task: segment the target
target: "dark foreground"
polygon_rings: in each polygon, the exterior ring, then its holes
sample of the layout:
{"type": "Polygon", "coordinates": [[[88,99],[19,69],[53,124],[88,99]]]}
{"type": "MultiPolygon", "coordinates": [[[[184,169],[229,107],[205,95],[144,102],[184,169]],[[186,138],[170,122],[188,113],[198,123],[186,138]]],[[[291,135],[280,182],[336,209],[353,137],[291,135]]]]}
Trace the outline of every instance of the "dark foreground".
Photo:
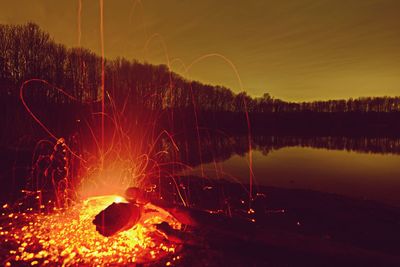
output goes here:
{"type": "MultiPolygon", "coordinates": [[[[225,181],[206,181],[192,177],[185,177],[177,181],[191,200],[191,208],[185,210],[195,222],[193,227],[183,233],[172,232],[161,225],[162,230],[180,239],[184,244],[181,266],[400,266],[400,230],[400,209],[369,201],[358,200],[335,195],[302,190],[294,190],[266,187],[258,188],[249,210],[248,196],[242,185],[229,183],[225,181]]],[[[165,198],[174,195],[165,191],[165,198]]]]}
{"type": "MultiPolygon", "coordinates": [[[[182,222],[187,225],[183,230],[174,230],[166,223],[157,224],[158,229],[166,235],[171,242],[179,243],[182,248],[179,252],[180,260],[170,262],[177,266],[400,266],[400,230],[400,209],[369,201],[357,200],[336,195],[302,190],[295,190],[267,187],[259,187],[254,193],[254,200],[249,204],[248,193],[242,185],[220,180],[207,180],[195,177],[183,177],[175,181],[190,205],[186,208],[180,205],[175,184],[167,180],[161,181],[162,199],[160,202],[160,192],[148,193],[146,197],[164,206],[182,222]]],[[[164,259],[158,262],[150,262],[138,266],[165,266],[169,259],[164,259]]],[[[5,259],[6,248],[2,247],[0,258],[2,263],[5,259]]],[[[1,221],[2,225],[7,223],[5,219],[1,221]]]]}

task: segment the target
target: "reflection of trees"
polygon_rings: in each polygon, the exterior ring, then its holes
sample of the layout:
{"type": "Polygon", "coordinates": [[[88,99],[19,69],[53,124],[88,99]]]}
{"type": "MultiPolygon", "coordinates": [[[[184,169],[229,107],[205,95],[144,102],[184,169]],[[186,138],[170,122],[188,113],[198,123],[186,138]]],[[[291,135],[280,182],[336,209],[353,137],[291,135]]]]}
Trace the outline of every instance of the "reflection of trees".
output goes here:
{"type": "MultiPolygon", "coordinates": [[[[378,137],[374,138],[358,137],[354,138],[346,137],[307,137],[285,136],[255,136],[252,141],[254,150],[260,151],[265,155],[274,150],[286,147],[293,147],[298,146],[316,148],[323,148],[333,150],[342,150],[366,153],[395,154],[400,154],[400,138],[378,137]]],[[[199,153],[199,148],[197,140],[193,139],[185,140],[175,140],[180,149],[179,153],[179,157],[182,162],[194,166],[204,163],[218,162],[226,160],[235,155],[240,155],[244,156],[248,151],[248,147],[247,136],[240,136],[230,137],[222,135],[216,135],[210,136],[202,135],[200,142],[201,153],[199,153]],[[200,160],[200,154],[202,157],[200,160]]]]}
{"type": "Polygon", "coordinates": [[[268,136],[266,137],[255,137],[254,142],[257,149],[268,152],[272,149],[278,149],[284,147],[297,146],[317,148],[324,148],[334,150],[343,150],[367,153],[396,154],[400,154],[400,138],[378,137],[344,137],[338,136],[316,137],[296,137],[292,136],[288,137],[278,136],[268,136]]]}

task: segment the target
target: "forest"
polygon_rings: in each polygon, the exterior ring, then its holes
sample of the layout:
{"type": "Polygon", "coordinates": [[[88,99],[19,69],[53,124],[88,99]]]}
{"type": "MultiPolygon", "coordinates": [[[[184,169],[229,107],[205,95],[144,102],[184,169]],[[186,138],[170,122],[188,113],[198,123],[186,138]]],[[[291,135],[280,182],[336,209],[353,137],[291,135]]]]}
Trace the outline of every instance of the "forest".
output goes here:
{"type": "MultiPolygon", "coordinates": [[[[105,59],[104,77],[106,111],[118,107],[125,117],[135,120],[135,116],[150,118],[142,114],[162,113],[161,119],[160,126],[166,128],[172,127],[179,128],[182,121],[187,121],[186,128],[194,127],[194,120],[198,125],[210,128],[219,127],[224,130],[235,131],[247,131],[246,112],[254,130],[267,131],[274,129],[278,132],[291,132],[297,129],[316,131],[324,130],[323,135],[331,135],[330,126],[335,125],[335,132],[348,127],[358,128],[358,132],[398,132],[400,104],[400,97],[362,97],[354,99],[304,102],[289,102],[275,98],[266,93],[261,97],[252,97],[245,92],[235,93],[227,87],[209,85],[196,81],[191,81],[172,71],[165,65],[153,65],[123,58],[110,60],[105,59]],[[296,127],[305,124],[309,127],[296,127]]],[[[51,121],[62,119],[64,127],[69,120],[73,121],[83,114],[98,111],[101,102],[102,58],[89,50],[82,48],[69,48],[54,41],[50,35],[42,30],[34,22],[23,25],[0,25],[0,97],[2,124],[8,127],[14,136],[21,136],[26,129],[27,115],[21,104],[21,93],[33,111],[46,118],[51,110],[53,118],[47,118],[50,126],[57,128],[51,121]],[[25,84],[30,79],[44,80],[25,84]]],[[[8,142],[9,138],[1,137],[2,142],[8,142]]]]}

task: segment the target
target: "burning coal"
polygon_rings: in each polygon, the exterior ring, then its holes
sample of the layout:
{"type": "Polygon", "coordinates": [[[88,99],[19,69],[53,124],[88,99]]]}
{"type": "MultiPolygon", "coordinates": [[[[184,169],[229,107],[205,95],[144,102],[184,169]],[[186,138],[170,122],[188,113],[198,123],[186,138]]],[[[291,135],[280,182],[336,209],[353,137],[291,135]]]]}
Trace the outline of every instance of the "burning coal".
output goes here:
{"type": "MultiPolygon", "coordinates": [[[[67,209],[55,210],[49,214],[37,213],[3,213],[4,219],[10,222],[0,229],[0,240],[10,250],[6,252],[8,256],[2,264],[9,266],[21,264],[40,265],[67,265],[94,264],[98,265],[109,264],[118,264],[141,263],[154,261],[169,256],[179,260],[179,256],[174,256],[180,246],[170,242],[163,233],[158,231],[156,225],[167,222],[174,229],[180,229],[182,224],[166,211],[158,206],[148,203],[140,207],[140,212],[127,203],[125,199],[116,195],[102,196],[92,197],[67,209]],[[96,231],[96,227],[93,223],[94,217],[111,205],[131,209],[126,223],[130,221],[123,230],[108,232],[108,237],[102,235],[96,231]]],[[[97,220],[102,219],[97,216],[97,220]]]]}

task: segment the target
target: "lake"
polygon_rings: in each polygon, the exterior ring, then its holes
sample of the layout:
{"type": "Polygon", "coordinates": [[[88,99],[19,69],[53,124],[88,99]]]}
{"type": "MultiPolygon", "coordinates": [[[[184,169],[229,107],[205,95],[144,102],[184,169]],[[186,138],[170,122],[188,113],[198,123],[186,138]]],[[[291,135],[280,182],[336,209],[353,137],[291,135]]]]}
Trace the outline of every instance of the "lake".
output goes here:
{"type": "MultiPolygon", "coordinates": [[[[254,185],[288,188],[303,189],[337,194],[367,200],[373,200],[395,206],[400,206],[400,155],[388,151],[387,146],[384,153],[362,152],[366,147],[357,146],[357,151],[348,149],[344,150],[306,146],[299,141],[298,144],[293,143],[289,146],[285,146],[274,149],[268,148],[266,153],[265,149],[257,148],[252,150],[254,181],[254,185]]],[[[248,154],[241,151],[210,163],[204,163],[195,167],[192,171],[185,172],[185,174],[204,176],[214,178],[223,178],[249,185],[249,173],[248,154]]]]}

